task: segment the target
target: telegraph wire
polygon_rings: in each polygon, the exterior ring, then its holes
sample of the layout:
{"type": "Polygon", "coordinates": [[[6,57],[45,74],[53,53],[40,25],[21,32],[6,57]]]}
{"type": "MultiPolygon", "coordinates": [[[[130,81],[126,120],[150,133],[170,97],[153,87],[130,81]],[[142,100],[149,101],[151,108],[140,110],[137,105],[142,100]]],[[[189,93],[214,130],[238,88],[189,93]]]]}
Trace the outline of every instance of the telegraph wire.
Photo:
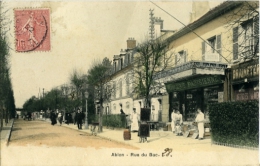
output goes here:
{"type": "Polygon", "coordinates": [[[223,58],[229,63],[231,63],[220,53],[218,53],[220,52],[216,50],[213,46],[209,44],[207,40],[204,39],[190,28],[191,27],[187,26],[182,22],[171,14],[156,4],[150,0],[149,0],[150,2],[160,9],[173,18],[180,23],[185,27],[189,29],[191,33],[192,32],[193,33],[208,45],[213,49],[223,58]]]}

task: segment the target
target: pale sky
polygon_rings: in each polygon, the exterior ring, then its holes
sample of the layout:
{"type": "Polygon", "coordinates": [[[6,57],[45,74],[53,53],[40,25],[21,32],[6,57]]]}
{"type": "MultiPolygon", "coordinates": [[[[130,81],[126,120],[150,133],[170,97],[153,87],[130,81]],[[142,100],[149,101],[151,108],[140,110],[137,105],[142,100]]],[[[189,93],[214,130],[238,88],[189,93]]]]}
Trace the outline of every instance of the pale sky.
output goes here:
{"type": "MultiPolygon", "coordinates": [[[[180,23],[148,1],[70,1],[60,2],[54,1],[50,2],[36,1],[38,2],[22,1],[11,1],[9,0],[4,3],[4,7],[10,11],[6,14],[12,21],[10,27],[11,29],[8,35],[10,46],[13,50],[10,50],[10,54],[11,76],[15,99],[16,108],[21,108],[25,101],[34,95],[38,96],[39,90],[45,89],[45,93],[55,87],[69,82],[69,76],[73,69],[81,70],[82,72],[86,73],[94,59],[107,57],[111,60],[114,55],[118,55],[121,49],[126,49],[126,40],[130,37],[134,37],[137,41],[137,43],[142,41],[148,33],[149,23],[149,9],[154,9],[154,17],[161,17],[164,21],[164,30],[175,30],[183,27],[180,23]],[[14,18],[13,9],[36,8],[40,7],[51,8],[51,51],[45,52],[34,52],[18,53],[14,51],[14,24],[13,19],[14,18]]],[[[155,3],[185,24],[189,24],[189,17],[191,10],[191,1],[154,1],[155,3]]],[[[210,7],[212,8],[219,4],[221,1],[210,1],[210,7]]]]}

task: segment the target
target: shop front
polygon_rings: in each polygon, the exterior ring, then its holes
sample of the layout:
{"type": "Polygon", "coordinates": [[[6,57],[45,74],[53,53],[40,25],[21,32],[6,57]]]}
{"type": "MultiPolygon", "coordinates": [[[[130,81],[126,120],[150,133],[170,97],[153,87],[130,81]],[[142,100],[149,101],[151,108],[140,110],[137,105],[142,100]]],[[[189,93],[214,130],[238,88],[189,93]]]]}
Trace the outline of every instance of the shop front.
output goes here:
{"type": "Polygon", "coordinates": [[[224,90],[223,85],[224,75],[195,75],[197,76],[192,76],[177,80],[173,82],[166,83],[166,88],[169,95],[169,121],[171,121],[171,115],[173,108],[178,109],[183,116],[183,121],[193,122],[196,117],[196,109],[201,108],[204,113],[206,120],[208,117],[208,106],[210,103],[223,102],[223,92],[224,90]]]}
{"type": "Polygon", "coordinates": [[[231,68],[231,76],[232,80],[231,85],[233,90],[232,95],[232,100],[235,101],[242,101],[255,100],[259,100],[259,63],[258,59],[254,59],[249,61],[248,61],[235,65],[234,64],[231,68]]]}

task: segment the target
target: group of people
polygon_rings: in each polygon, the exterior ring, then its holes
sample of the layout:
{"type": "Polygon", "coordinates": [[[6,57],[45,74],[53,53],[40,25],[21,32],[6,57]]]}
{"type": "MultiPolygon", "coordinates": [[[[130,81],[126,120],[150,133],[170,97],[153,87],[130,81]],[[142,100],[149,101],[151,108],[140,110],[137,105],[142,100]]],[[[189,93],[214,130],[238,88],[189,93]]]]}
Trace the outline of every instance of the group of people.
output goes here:
{"type": "MultiPolygon", "coordinates": [[[[171,120],[172,118],[171,125],[173,134],[174,133],[178,136],[182,135],[182,129],[181,127],[183,123],[182,114],[181,115],[179,110],[177,110],[173,109],[173,111],[171,115],[171,120]]],[[[197,115],[195,119],[195,123],[197,124],[199,134],[198,139],[201,140],[203,139],[204,135],[204,115],[199,107],[198,109],[197,107],[197,115]]]]}
{"type": "Polygon", "coordinates": [[[171,115],[172,123],[171,121],[172,132],[176,134],[177,136],[181,136],[182,135],[181,126],[183,124],[182,113],[181,115],[179,110],[177,110],[173,109],[173,111],[171,115]]]}
{"type": "MultiPolygon", "coordinates": [[[[72,114],[72,115],[69,113],[65,114],[65,123],[69,125],[69,124],[72,120],[75,126],[76,122],[77,124],[78,129],[82,129],[82,125],[84,122],[85,115],[80,109],[79,107],[77,110],[77,113],[75,110],[72,114]]],[[[57,120],[61,126],[62,125],[64,114],[63,112],[59,112],[58,109],[55,113],[55,111],[51,111],[50,116],[51,121],[51,125],[53,125],[57,124],[57,120]]]]}

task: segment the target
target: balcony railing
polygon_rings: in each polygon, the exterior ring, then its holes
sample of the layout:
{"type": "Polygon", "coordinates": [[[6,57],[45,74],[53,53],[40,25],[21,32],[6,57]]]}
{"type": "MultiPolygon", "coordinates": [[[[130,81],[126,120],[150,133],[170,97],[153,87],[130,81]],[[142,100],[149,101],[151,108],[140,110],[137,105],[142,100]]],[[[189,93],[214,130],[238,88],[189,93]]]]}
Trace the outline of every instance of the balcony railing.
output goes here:
{"type": "Polygon", "coordinates": [[[158,79],[170,76],[175,74],[178,73],[188,70],[197,68],[206,69],[223,69],[227,68],[227,64],[219,62],[215,62],[199,61],[189,61],[189,62],[176,66],[173,68],[169,69],[169,70],[157,73],[154,77],[154,79],[158,79]]]}

